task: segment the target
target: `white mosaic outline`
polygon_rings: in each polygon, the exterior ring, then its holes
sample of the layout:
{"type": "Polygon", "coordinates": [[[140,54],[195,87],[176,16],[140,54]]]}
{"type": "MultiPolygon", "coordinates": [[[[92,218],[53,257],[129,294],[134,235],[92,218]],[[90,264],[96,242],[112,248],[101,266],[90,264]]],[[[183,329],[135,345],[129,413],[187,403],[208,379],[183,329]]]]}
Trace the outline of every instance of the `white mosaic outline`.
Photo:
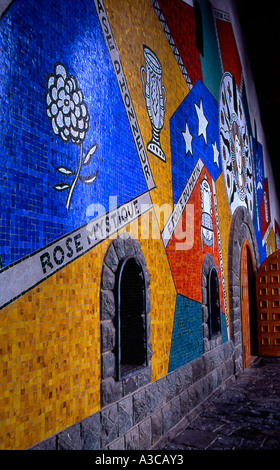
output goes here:
{"type": "Polygon", "coordinates": [[[102,0],[94,0],[95,7],[98,15],[104,38],[112,64],[125,109],[139,158],[148,189],[151,190],[156,187],[153,177],[140,130],[127,83],[117,48],[110,25],[108,17],[102,0]]]}

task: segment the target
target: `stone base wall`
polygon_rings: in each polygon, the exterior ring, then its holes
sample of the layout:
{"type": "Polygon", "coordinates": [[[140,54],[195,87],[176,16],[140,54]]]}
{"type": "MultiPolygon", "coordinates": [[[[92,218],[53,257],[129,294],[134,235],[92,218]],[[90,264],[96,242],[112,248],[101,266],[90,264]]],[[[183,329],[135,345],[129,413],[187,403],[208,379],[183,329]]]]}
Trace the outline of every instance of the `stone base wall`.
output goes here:
{"type": "Polygon", "coordinates": [[[161,439],[175,428],[186,415],[196,408],[208,397],[231,378],[234,378],[234,350],[233,343],[229,341],[160,379],[145,386],[117,401],[105,407],[97,413],[44,441],[32,447],[32,450],[148,450],[156,446],[161,439]]]}

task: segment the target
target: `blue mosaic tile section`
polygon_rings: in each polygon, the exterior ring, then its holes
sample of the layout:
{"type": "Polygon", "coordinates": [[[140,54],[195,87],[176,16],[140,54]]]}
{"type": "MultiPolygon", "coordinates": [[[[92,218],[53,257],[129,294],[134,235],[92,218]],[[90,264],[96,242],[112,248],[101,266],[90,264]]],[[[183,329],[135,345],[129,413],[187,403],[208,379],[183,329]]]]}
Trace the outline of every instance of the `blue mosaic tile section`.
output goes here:
{"type": "Polygon", "coordinates": [[[210,174],[215,181],[222,171],[222,166],[220,153],[219,132],[219,116],[218,103],[200,80],[199,80],[170,119],[171,146],[172,166],[173,196],[174,205],[177,202],[194,167],[198,159],[201,158],[210,174]]]}
{"type": "Polygon", "coordinates": [[[225,314],[222,313],[221,316],[221,327],[222,339],[222,343],[227,342],[228,340],[228,336],[226,323],[226,319],[225,314]]]}
{"type": "Polygon", "coordinates": [[[258,215],[258,219],[255,225],[255,233],[258,246],[259,254],[259,259],[260,265],[265,260],[267,256],[266,249],[266,244],[262,245],[261,215],[260,208],[263,191],[263,189],[265,178],[264,170],[263,153],[263,149],[261,144],[252,136],[252,147],[254,160],[255,180],[257,199],[258,215]]]}
{"type": "Polygon", "coordinates": [[[201,304],[178,294],[177,296],[174,320],[169,366],[169,372],[170,372],[188,363],[203,354],[203,343],[202,320],[202,309],[201,304]]]}
{"type": "MultiPolygon", "coordinates": [[[[109,197],[114,196],[113,207],[118,206],[146,191],[147,187],[116,80],[93,2],[89,0],[74,1],[54,0],[16,0],[1,20],[0,51],[0,146],[1,150],[0,173],[0,193],[1,227],[0,254],[3,266],[8,265],[87,222],[91,217],[87,217],[87,208],[92,204],[101,204],[107,212],[109,208],[109,197]],[[78,167],[81,146],[77,141],[65,143],[55,131],[61,120],[55,107],[48,107],[55,116],[54,121],[49,120],[46,113],[47,76],[54,73],[56,62],[63,65],[68,74],[65,80],[69,89],[81,90],[89,118],[88,127],[83,137],[83,162],[89,150],[98,145],[88,165],[83,165],[72,196],[70,209],[65,208],[68,191],[78,167]],[[90,177],[98,171],[96,180],[90,184],[90,177]]],[[[76,108],[77,115],[85,111],[81,100],[76,108]]],[[[63,123],[66,134],[70,128],[69,119],[63,123]]],[[[64,109],[69,108],[69,102],[61,96],[55,100],[64,99],[64,109]]]]}

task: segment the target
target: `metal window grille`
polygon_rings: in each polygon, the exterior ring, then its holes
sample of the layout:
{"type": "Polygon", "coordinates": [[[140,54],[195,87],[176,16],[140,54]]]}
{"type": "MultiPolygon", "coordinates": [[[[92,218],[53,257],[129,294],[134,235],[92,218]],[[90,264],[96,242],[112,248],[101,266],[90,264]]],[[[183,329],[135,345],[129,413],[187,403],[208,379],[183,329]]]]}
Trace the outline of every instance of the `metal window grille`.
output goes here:
{"type": "Polygon", "coordinates": [[[209,331],[210,339],[220,334],[221,334],[221,321],[220,294],[219,279],[216,267],[212,267],[209,273],[208,284],[208,301],[209,323],[209,331]]]}
{"type": "Polygon", "coordinates": [[[147,320],[146,297],[146,282],[142,266],[137,258],[130,256],[124,259],[119,269],[117,287],[118,312],[117,335],[118,354],[117,367],[119,380],[138,372],[147,366],[147,320]]]}

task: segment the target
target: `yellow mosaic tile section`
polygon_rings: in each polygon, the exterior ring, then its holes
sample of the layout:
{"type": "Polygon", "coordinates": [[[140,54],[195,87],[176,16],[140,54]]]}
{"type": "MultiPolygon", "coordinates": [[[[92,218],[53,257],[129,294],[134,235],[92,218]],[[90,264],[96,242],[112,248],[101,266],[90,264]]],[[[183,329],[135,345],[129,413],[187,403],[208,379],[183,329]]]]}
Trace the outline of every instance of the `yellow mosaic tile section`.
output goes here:
{"type": "Polygon", "coordinates": [[[99,289],[103,254],[106,250],[106,243],[99,248],[88,253],[45,281],[0,312],[1,358],[0,406],[1,414],[0,449],[22,449],[31,446],[100,409],[100,342],[99,319],[99,289]]]}
{"type": "MultiPolygon", "coordinates": [[[[0,369],[0,449],[25,449],[88,416],[100,409],[100,286],[102,266],[105,253],[111,240],[107,240],[100,245],[72,263],[8,306],[0,311],[0,350],[1,354],[0,369]]],[[[137,221],[128,229],[133,234],[138,235],[151,277],[151,340],[153,345],[152,376],[154,381],[167,373],[172,334],[173,320],[176,298],[176,293],[165,251],[160,238],[159,228],[154,229],[154,239],[150,239],[153,210],[137,221]],[[141,234],[147,239],[140,240],[141,234]]]]}
{"type": "MultiPolygon", "coordinates": [[[[147,151],[148,157],[156,187],[151,193],[153,203],[160,207],[164,204],[168,204],[171,208],[173,204],[170,135],[169,120],[189,92],[188,88],[170,47],[150,0],[127,0],[123,2],[116,0],[105,0],[104,4],[118,50],[140,129],[143,140],[146,147],[152,136],[152,129],[146,106],[146,101],[143,94],[143,84],[141,78],[140,67],[145,65],[143,50],[143,45],[147,45],[157,56],[162,66],[162,84],[165,88],[167,97],[164,125],[160,135],[161,146],[166,156],[166,163],[162,162],[159,158],[147,151]]],[[[163,229],[164,219],[162,219],[159,226],[163,229]]]]}
{"type": "Polygon", "coordinates": [[[139,224],[135,223],[130,226],[130,232],[140,243],[144,255],[147,263],[147,267],[151,277],[150,294],[151,292],[151,340],[153,349],[152,366],[152,381],[157,380],[168,373],[168,369],[172,336],[174,315],[177,295],[166,252],[161,239],[158,223],[156,221],[156,215],[154,209],[142,216],[139,220],[139,224]]]}
{"type": "Polygon", "coordinates": [[[266,251],[267,257],[269,256],[276,251],[276,243],[275,234],[273,229],[272,227],[268,235],[266,242],[266,251]]]}
{"type": "Polygon", "coordinates": [[[224,182],[224,176],[222,172],[215,182],[217,198],[218,214],[219,219],[220,233],[223,263],[225,279],[225,283],[227,298],[227,304],[229,308],[228,280],[228,248],[229,236],[231,221],[231,216],[227,196],[225,187],[224,182]]]}

